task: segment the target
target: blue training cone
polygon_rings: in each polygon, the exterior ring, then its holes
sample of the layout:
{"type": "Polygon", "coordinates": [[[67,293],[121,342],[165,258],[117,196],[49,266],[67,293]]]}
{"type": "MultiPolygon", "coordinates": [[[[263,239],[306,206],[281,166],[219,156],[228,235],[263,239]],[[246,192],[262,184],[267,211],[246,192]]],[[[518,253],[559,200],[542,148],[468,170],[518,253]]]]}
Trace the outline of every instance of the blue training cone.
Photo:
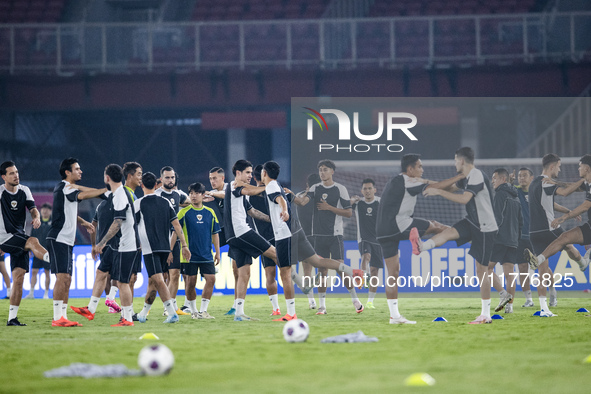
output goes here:
{"type": "Polygon", "coordinates": [[[586,313],[590,312],[585,308],[580,308],[575,312],[581,312],[586,313]]]}
{"type": "Polygon", "coordinates": [[[447,322],[447,320],[443,317],[437,317],[432,321],[435,322],[447,322]]]}
{"type": "Polygon", "coordinates": [[[491,318],[496,320],[500,320],[504,319],[501,315],[497,314],[496,314],[491,317],[491,318]]]}
{"type": "Polygon", "coordinates": [[[533,316],[538,316],[539,317],[541,313],[541,311],[538,311],[534,313],[533,316]]]}

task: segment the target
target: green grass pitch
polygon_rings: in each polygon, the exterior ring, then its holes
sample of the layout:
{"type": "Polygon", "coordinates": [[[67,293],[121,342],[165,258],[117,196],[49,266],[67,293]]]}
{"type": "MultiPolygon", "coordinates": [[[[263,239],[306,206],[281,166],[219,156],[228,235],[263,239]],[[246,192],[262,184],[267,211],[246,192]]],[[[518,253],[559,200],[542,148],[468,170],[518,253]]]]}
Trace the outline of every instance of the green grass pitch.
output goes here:
{"type": "MultiPolygon", "coordinates": [[[[236,322],[223,314],[233,302],[229,296],[214,296],[208,311],[217,319],[209,321],[195,320],[183,315],[179,324],[163,325],[162,303],[157,299],[147,322],[130,327],[111,328],[118,319],[101,303],[94,321],[88,321],[69,310],[68,317],[84,324],[79,328],[51,328],[52,309],[51,300],[22,300],[19,317],[28,327],[0,327],[0,393],[64,392],[79,393],[170,393],[174,392],[337,393],[407,393],[474,393],[499,392],[588,393],[591,364],[582,361],[591,354],[591,318],[575,311],[580,307],[591,309],[590,297],[570,298],[568,293],[559,294],[559,306],[552,309],[559,317],[549,318],[531,317],[536,308],[521,308],[522,298],[516,298],[513,314],[487,325],[467,325],[481,311],[479,298],[421,298],[417,295],[401,295],[400,310],[407,318],[417,320],[417,325],[388,325],[389,314],[385,298],[375,299],[376,309],[356,314],[348,298],[331,298],[327,299],[328,315],[318,316],[308,309],[306,299],[296,298],[298,316],[308,322],[311,332],[307,342],[294,344],[284,342],[281,323],[270,321],[271,306],[266,296],[247,296],[246,313],[262,320],[258,322],[236,322]],[[153,332],[174,352],[176,363],[170,375],[161,377],[135,377],[112,379],[90,379],[78,378],[50,379],[42,377],[44,371],[78,362],[94,363],[99,365],[122,363],[131,368],[137,368],[137,355],[142,347],[153,342],[138,339],[145,332],[153,332]],[[352,344],[320,344],[321,338],[359,331],[380,338],[378,343],[352,344]],[[427,372],[437,381],[434,387],[404,387],[404,379],[414,372],[427,372]],[[436,316],[445,316],[447,323],[431,322],[436,316]]],[[[3,321],[7,318],[8,300],[0,300],[0,310],[3,321]]],[[[85,306],[87,299],[71,299],[70,305],[85,306]]],[[[136,312],[143,304],[143,299],[135,298],[136,312]]],[[[284,302],[280,296],[280,305],[285,313],[284,302]]],[[[499,301],[493,296],[493,306],[499,301]]]]}

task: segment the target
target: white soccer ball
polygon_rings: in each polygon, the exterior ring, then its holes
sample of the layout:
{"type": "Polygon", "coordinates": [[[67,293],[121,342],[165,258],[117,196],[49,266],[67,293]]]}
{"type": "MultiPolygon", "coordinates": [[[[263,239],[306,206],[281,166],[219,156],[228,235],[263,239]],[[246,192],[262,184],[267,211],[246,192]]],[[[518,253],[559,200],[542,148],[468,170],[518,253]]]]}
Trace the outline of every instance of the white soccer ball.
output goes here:
{"type": "Polygon", "coordinates": [[[287,322],[284,326],[283,330],[283,334],[284,338],[287,342],[304,342],[308,337],[310,332],[308,324],[304,321],[300,319],[296,319],[287,322]]]}
{"type": "Polygon", "coordinates": [[[143,372],[148,375],[161,375],[168,374],[174,366],[174,356],[171,350],[166,346],[162,344],[154,344],[144,347],[140,352],[138,358],[138,365],[143,372]]]}

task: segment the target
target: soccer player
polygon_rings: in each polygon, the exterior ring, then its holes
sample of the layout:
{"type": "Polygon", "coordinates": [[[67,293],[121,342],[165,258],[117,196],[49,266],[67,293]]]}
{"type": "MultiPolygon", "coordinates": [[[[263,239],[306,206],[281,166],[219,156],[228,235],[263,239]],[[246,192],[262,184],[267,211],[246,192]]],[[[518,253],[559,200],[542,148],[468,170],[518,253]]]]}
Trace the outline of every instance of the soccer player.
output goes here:
{"type": "Polygon", "coordinates": [[[517,189],[513,185],[509,183],[509,172],[504,168],[497,168],[493,173],[491,182],[495,192],[493,203],[493,207],[496,221],[499,228],[498,232],[495,238],[491,259],[493,267],[497,262],[501,263],[504,273],[507,290],[504,290],[501,284],[498,284],[499,288],[496,288],[500,296],[500,301],[494,312],[498,312],[505,306],[505,313],[513,313],[513,301],[515,294],[515,283],[516,277],[511,275],[514,271],[515,266],[518,262],[517,249],[523,223],[521,212],[521,206],[518,197],[517,189]]]}
{"type": "MultiPolygon", "coordinates": [[[[280,316],[281,312],[279,307],[277,291],[278,287],[276,279],[276,263],[270,258],[262,256],[261,263],[265,272],[266,280],[266,288],[272,307],[272,311],[271,316],[280,316]]],[[[259,234],[272,245],[275,246],[275,241],[272,223],[262,220],[254,219],[255,231],[259,234]]],[[[258,195],[254,195],[250,196],[249,201],[252,206],[264,214],[269,216],[269,206],[266,200],[265,192],[258,195]]],[[[261,178],[262,167],[264,166],[260,164],[254,167],[253,176],[257,187],[266,187],[261,178]]]]}
{"type": "Polygon", "coordinates": [[[534,305],[531,292],[528,262],[523,260],[524,252],[526,248],[533,250],[530,239],[530,216],[528,195],[529,193],[529,186],[534,178],[533,171],[529,168],[523,167],[519,169],[517,178],[518,182],[517,188],[518,196],[521,206],[521,212],[523,220],[523,224],[517,250],[517,257],[519,261],[518,267],[520,274],[520,281],[522,290],[526,299],[522,307],[533,307],[534,305]]]}
{"type": "Polygon", "coordinates": [[[469,253],[476,261],[476,271],[480,284],[481,306],[481,315],[468,324],[481,324],[492,323],[490,312],[491,285],[489,276],[495,266],[490,263],[494,238],[498,229],[492,205],[492,189],[488,177],[480,170],[474,166],[474,151],[469,147],[462,147],[455,152],[455,166],[459,175],[442,182],[437,185],[430,185],[424,190],[423,195],[428,196],[439,195],[450,201],[466,205],[467,217],[422,243],[417,230],[411,230],[410,239],[413,246],[413,253],[416,254],[442,245],[448,241],[455,240],[459,246],[467,242],[472,241],[469,253]],[[455,194],[454,190],[464,190],[462,194],[455,194]],[[460,180],[461,176],[466,178],[460,180]]]}
{"type": "MultiPolygon", "coordinates": [[[[566,220],[574,218],[586,212],[588,216],[588,221],[581,225],[565,232],[561,232],[559,236],[546,247],[543,252],[536,256],[526,249],[529,259],[530,266],[534,269],[541,266],[549,257],[574,244],[586,245],[591,244],[591,155],[587,154],[580,159],[578,171],[582,181],[580,188],[586,192],[585,201],[580,205],[568,213],[560,217],[553,220],[550,224],[554,234],[566,220]]],[[[584,257],[578,260],[574,259],[579,265],[581,271],[585,271],[589,265],[589,249],[584,257]]],[[[536,249],[536,241],[531,240],[536,249]]],[[[572,185],[578,185],[581,181],[575,183],[572,185]]],[[[547,186],[543,186],[545,191],[547,186]]],[[[556,191],[557,195],[560,187],[556,191]]]]}
{"type": "MultiPolygon", "coordinates": [[[[419,235],[439,233],[448,227],[437,222],[413,217],[417,197],[427,186],[427,182],[421,178],[424,171],[419,154],[405,154],[401,160],[401,173],[388,181],[382,194],[377,212],[376,227],[376,237],[382,249],[388,274],[386,282],[386,294],[390,315],[389,324],[416,324],[416,321],[409,320],[400,314],[398,300],[398,288],[397,284],[400,270],[399,247],[400,241],[408,239],[416,231],[419,235]]],[[[456,177],[450,180],[434,183],[433,187],[447,187],[461,178],[456,177]]]]}
{"type": "Polygon", "coordinates": [[[105,168],[104,177],[105,183],[109,185],[113,195],[113,199],[114,219],[107,233],[93,249],[93,253],[101,253],[108,242],[120,231],[121,235],[119,241],[117,260],[115,262],[112,273],[112,277],[116,282],[119,289],[123,315],[119,323],[112,325],[114,327],[133,326],[132,309],[132,295],[129,283],[132,273],[133,267],[139,247],[139,240],[137,232],[137,227],[134,208],[131,195],[127,189],[122,185],[123,175],[122,168],[116,164],[110,164],[105,168]]]}
{"type": "Polygon", "coordinates": [[[41,246],[37,238],[27,236],[24,230],[26,218],[26,208],[31,213],[33,229],[41,226],[40,216],[29,188],[20,184],[19,172],[14,161],[5,161],[0,166],[0,174],[4,182],[0,187],[0,249],[10,255],[12,278],[13,283],[10,298],[9,314],[6,326],[27,326],[19,321],[17,316],[22,296],[22,288],[25,274],[29,271],[29,252],[33,252],[36,257],[49,263],[49,255],[46,249],[41,246]]]}
{"type": "Polygon", "coordinates": [[[169,317],[163,323],[175,323],[179,321],[171,296],[162,274],[163,268],[167,267],[167,259],[170,252],[170,225],[172,225],[181,244],[182,256],[187,259],[192,258],[175,211],[169,201],[155,194],[156,182],[156,177],[151,171],[142,175],[142,188],[145,196],[133,202],[138,224],[138,230],[144,261],[149,279],[143,310],[137,316],[139,322],[143,323],[147,321],[147,316],[158,292],[169,317]]]}
{"type": "MultiPolygon", "coordinates": [[[[93,295],[100,299],[102,293],[101,282],[104,286],[104,290],[106,295],[105,305],[109,307],[109,313],[117,313],[121,312],[121,308],[115,300],[118,289],[111,277],[112,268],[118,254],[119,237],[119,233],[107,243],[106,247],[100,255],[100,263],[95,276],[95,283],[93,286],[93,295]],[[95,294],[94,286],[97,286],[95,294]]],[[[104,199],[96,208],[94,217],[92,223],[96,230],[93,234],[90,235],[91,245],[94,249],[97,237],[101,239],[105,236],[113,222],[114,217],[113,208],[113,193],[109,190],[103,197],[104,199]]],[[[95,251],[91,252],[92,258],[96,261],[99,255],[95,251]]]]}
{"type": "MultiPolygon", "coordinates": [[[[100,263],[96,270],[92,293],[87,307],[79,307],[69,306],[73,311],[90,320],[94,320],[95,314],[104,288],[107,295],[105,305],[109,307],[109,313],[117,313],[121,312],[121,307],[113,300],[118,289],[116,283],[109,287],[108,284],[111,280],[111,274],[114,269],[114,265],[118,258],[118,253],[120,234],[116,234],[107,243],[100,255],[100,263]]],[[[103,196],[103,201],[97,206],[92,223],[96,231],[90,235],[92,248],[91,255],[94,260],[98,259],[98,254],[96,248],[96,238],[103,239],[109,230],[114,220],[113,195],[112,191],[107,191],[103,196]]]]}
{"type": "MultiPolygon", "coordinates": [[[[205,193],[204,204],[205,205],[213,209],[219,222],[220,228],[219,238],[220,248],[227,244],[224,228],[225,224],[224,217],[224,207],[225,189],[227,185],[225,182],[225,171],[220,167],[215,166],[209,172],[209,179],[212,190],[205,193]]],[[[233,306],[224,315],[235,315],[236,309],[236,289],[235,287],[234,296],[234,301],[233,306]]],[[[231,259],[232,263],[232,267],[235,283],[238,281],[238,272],[235,260],[231,259]]]]}
{"type": "MultiPolygon", "coordinates": [[[[50,263],[37,258],[33,254],[32,270],[30,277],[30,293],[24,298],[29,299],[34,299],[34,291],[37,281],[37,276],[40,269],[43,269],[45,274],[45,289],[43,299],[49,299],[49,291],[51,278],[50,273],[50,263]]],[[[52,208],[50,204],[44,203],[40,209],[41,219],[41,224],[39,228],[33,228],[31,231],[31,237],[37,238],[42,247],[47,250],[47,242],[46,238],[51,225],[51,212],[52,208]]]]}
{"type": "MultiPolygon", "coordinates": [[[[561,159],[557,154],[549,153],[542,158],[543,173],[532,181],[529,188],[530,221],[530,237],[533,248],[533,253],[527,248],[524,253],[524,257],[529,263],[532,269],[538,269],[542,283],[537,287],[541,311],[540,316],[547,317],[556,316],[549,310],[546,295],[546,287],[552,283],[552,273],[548,264],[547,258],[561,250],[565,250],[570,258],[576,262],[583,271],[588,265],[574,246],[568,243],[550,255],[543,253],[548,248],[548,252],[555,249],[556,245],[561,244],[565,238],[563,237],[559,243],[550,248],[547,247],[565,232],[560,226],[561,221],[555,221],[554,211],[565,213],[564,219],[571,214],[570,210],[554,202],[554,195],[567,196],[580,189],[585,179],[584,174],[579,181],[568,184],[557,184],[553,179],[557,178],[561,170],[561,159]],[[540,255],[537,259],[534,254],[540,255]]],[[[581,164],[578,171],[581,175],[581,164]]]]}
{"type": "MultiPolygon", "coordinates": [[[[312,224],[314,209],[313,203],[308,205],[302,206],[297,205],[295,211],[296,211],[300,220],[302,229],[309,242],[313,247],[314,243],[314,238],[312,235],[312,224]]],[[[311,186],[322,182],[317,172],[308,175],[306,185],[306,189],[296,195],[290,194],[295,197],[299,196],[306,196],[311,186]]],[[[309,305],[309,309],[316,309],[316,303],[314,297],[314,287],[312,287],[310,291],[307,293],[309,305]]],[[[310,264],[302,262],[303,271],[305,277],[311,278],[313,268],[310,264]]]]}
{"type": "Polygon", "coordinates": [[[241,184],[249,184],[252,178],[252,165],[249,161],[241,159],[234,164],[232,171],[236,181],[226,187],[224,207],[225,233],[229,247],[229,254],[236,262],[238,270],[238,280],[236,284],[236,313],[233,321],[244,321],[257,320],[245,315],[244,309],[245,298],[250,277],[250,267],[252,263],[252,258],[258,258],[261,254],[276,260],[276,249],[257,233],[253,229],[247,216],[270,221],[268,216],[253,208],[246,197],[250,190],[242,186],[237,186],[236,180],[241,184]]]}
{"type": "Polygon", "coordinates": [[[291,225],[290,221],[291,215],[291,210],[285,192],[281,186],[277,181],[280,171],[280,165],[273,161],[269,161],[264,164],[260,177],[264,186],[265,184],[265,197],[268,201],[269,208],[269,215],[272,224],[272,228],[275,238],[277,257],[276,263],[279,268],[284,290],[287,311],[286,315],[281,318],[276,319],[273,321],[289,321],[297,318],[295,306],[294,289],[291,277],[291,225]]]}
{"type": "Polygon", "coordinates": [[[85,187],[75,184],[82,179],[82,171],[77,159],[71,157],[65,159],[61,162],[59,171],[62,181],[56,185],[53,192],[52,223],[48,234],[51,272],[57,276],[53,292],[53,317],[52,326],[66,327],[81,326],[81,324],[67,319],[67,306],[73,266],[72,251],[76,235],[77,223],[86,228],[89,233],[94,232],[94,226],[77,216],[78,202],[82,200],[98,197],[106,192],[107,188],[97,189],[85,187]]]}
{"type": "Polygon", "coordinates": [[[189,190],[190,205],[180,210],[177,216],[184,235],[189,245],[190,258],[185,258],[181,263],[184,267],[184,271],[187,276],[187,297],[193,319],[215,319],[207,312],[215,284],[215,265],[219,265],[221,254],[220,255],[219,236],[220,228],[214,210],[203,205],[203,199],[205,191],[205,186],[198,182],[190,185],[189,190]],[[197,275],[199,271],[206,282],[202,292],[201,307],[197,311],[196,302],[196,288],[197,275]],[[213,242],[215,253],[212,259],[211,246],[213,242]]]}
{"type": "Polygon", "coordinates": [[[367,178],[362,181],[361,192],[363,196],[362,200],[360,196],[353,196],[351,200],[353,212],[355,212],[357,224],[357,236],[359,251],[361,255],[361,268],[365,273],[366,282],[369,282],[369,288],[368,301],[365,306],[370,309],[375,309],[373,303],[377,290],[377,281],[373,287],[374,279],[377,280],[379,269],[384,267],[384,261],[382,249],[376,237],[376,224],[380,201],[380,197],[375,196],[376,192],[375,182],[372,178],[367,178]]]}
{"type": "MultiPolygon", "coordinates": [[[[135,192],[138,187],[141,187],[142,173],[142,168],[140,164],[136,162],[126,162],[123,166],[123,176],[125,180],[124,186],[130,194],[133,202],[137,199],[135,192]]],[[[133,308],[134,286],[137,279],[137,275],[141,270],[141,260],[142,256],[141,252],[136,255],[136,260],[133,265],[132,274],[130,281],[130,286],[132,294],[132,316],[134,321],[137,321],[137,314],[133,313],[133,308]]]]}
{"type": "MultiPolygon", "coordinates": [[[[314,237],[314,247],[319,256],[328,257],[344,264],[343,223],[343,217],[350,218],[352,215],[352,211],[349,193],[345,187],[333,180],[336,167],[334,162],[330,160],[321,160],[317,167],[322,182],[311,186],[305,198],[295,200],[298,205],[305,205],[312,201],[314,202],[312,233],[314,237]]],[[[327,271],[324,267],[318,270],[324,279],[318,288],[319,296],[319,306],[317,315],[323,315],[327,313],[326,304],[326,277],[327,271]]],[[[356,295],[354,286],[350,296],[361,305],[356,295]]]]}
{"type": "MultiPolygon", "coordinates": [[[[160,178],[162,182],[162,186],[154,193],[170,201],[176,213],[178,213],[181,206],[185,206],[187,202],[186,194],[182,194],[175,190],[176,178],[176,174],[173,168],[169,166],[164,166],[160,172],[160,178]]],[[[169,281],[168,285],[170,294],[173,299],[173,304],[178,315],[191,315],[179,309],[176,300],[180,278],[180,244],[178,239],[168,258],[169,264],[168,269],[169,281]]],[[[169,234],[173,235],[173,229],[171,226],[169,234]]]]}

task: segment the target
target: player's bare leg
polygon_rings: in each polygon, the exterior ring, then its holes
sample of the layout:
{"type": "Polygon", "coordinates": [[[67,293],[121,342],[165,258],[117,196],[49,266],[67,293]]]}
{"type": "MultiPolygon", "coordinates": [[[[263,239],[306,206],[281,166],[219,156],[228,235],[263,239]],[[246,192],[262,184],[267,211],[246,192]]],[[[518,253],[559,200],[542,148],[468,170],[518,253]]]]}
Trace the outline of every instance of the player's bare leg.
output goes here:
{"type": "MultiPolygon", "coordinates": [[[[313,266],[310,264],[304,261],[302,264],[304,275],[304,281],[309,280],[309,281],[313,278],[312,274],[313,266]]],[[[312,287],[312,288],[308,294],[308,298],[309,306],[310,309],[316,309],[316,303],[314,297],[314,287],[312,283],[312,287]]]]}
{"type": "Polygon", "coordinates": [[[269,298],[272,305],[272,311],[271,316],[280,316],[281,312],[279,307],[278,300],[277,287],[278,289],[276,278],[276,265],[270,266],[264,268],[266,279],[266,287],[269,298]]]}
{"type": "Polygon", "coordinates": [[[481,307],[481,314],[473,321],[468,324],[479,324],[492,323],[490,312],[491,298],[491,281],[489,275],[489,267],[476,262],[476,274],[478,279],[480,283],[481,307]]]}

